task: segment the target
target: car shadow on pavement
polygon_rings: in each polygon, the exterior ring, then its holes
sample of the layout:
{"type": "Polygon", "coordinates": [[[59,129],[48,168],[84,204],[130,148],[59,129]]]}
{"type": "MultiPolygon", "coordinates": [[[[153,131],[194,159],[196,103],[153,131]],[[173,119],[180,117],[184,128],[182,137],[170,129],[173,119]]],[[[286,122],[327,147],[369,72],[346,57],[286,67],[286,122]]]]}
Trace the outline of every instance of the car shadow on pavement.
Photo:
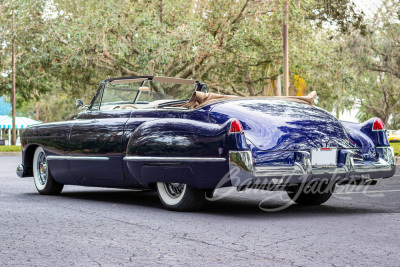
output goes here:
{"type": "Polygon", "coordinates": [[[85,202],[89,204],[94,202],[99,203],[109,203],[110,205],[117,204],[123,205],[122,204],[134,206],[149,207],[156,207],[161,208],[162,206],[159,200],[156,192],[150,191],[121,190],[115,190],[112,189],[108,190],[95,191],[93,190],[87,191],[69,191],[63,192],[59,195],[55,196],[43,196],[36,193],[27,193],[26,195],[41,197],[51,197],[53,201],[70,201],[77,202],[74,200],[78,200],[81,202],[85,202]]]}
{"type": "MultiPolygon", "coordinates": [[[[346,201],[333,199],[322,205],[318,206],[301,206],[290,202],[285,209],[278,209],[289,203],[283,200],[270,199],[260,204],[262,197],[253,197],[241,198],[236,195],[214,201],[206,201],[202,209],[196,212],[200,214],[210,214],[219,216],[246,217],[244,218],[257,217],[268,218],[292,216],[298,217],[305,216],[310,216],[311,213],[319,215],[324,215],[339,214],[343,215],[362,214],[387,213],[399,213],[400,209],[395,205],[389,206],[379,205],[367,202],[363,203],[358,202],[346,201]]],[[[150,191],[112,190],[106,190],[96,191],[67,191],[58,196],[46,196],[52,198],[52,201],[61,201],[63,202],[71,200],[75,203],[75,200],[83,201],[89,205],[93,202],[100,203],[108,203],[111,205],[124,205],[128,206],[130,210],[134,211],[135,207],[148,208],[153,212],[156,210],[164,210],[156,192],[150,191]]],[[[29,193],[28,195],[40,197],[35,193],[29,193]]]]}
{"type": "Polygon", "coordinates": [[[277,201],[264,202],[260,206],[260,201],[244,202],[236,200],[230,200],[221,200],[207,203],[200,212],[211,214],[217,214],[223,216],[236,216],[240,214],[244,215],[247,217],[257,217],[261,215],[266,216],[270,218],[278,216],[278,217],[295,216],[295,217],[308,216],[311,214],[326,215],[344,215],[365,214],[388,213],[400,213],[400,210],[394,211],[394,210],[382,207],[368,207],[365,205],[354,205],[338,203],[328,202],[322,205],[316,206],[302,206],[291,202],[286,206],[287,202],[275,202],[277,201]],[[282,205],[286,208],[281,209],[282,205]]]}

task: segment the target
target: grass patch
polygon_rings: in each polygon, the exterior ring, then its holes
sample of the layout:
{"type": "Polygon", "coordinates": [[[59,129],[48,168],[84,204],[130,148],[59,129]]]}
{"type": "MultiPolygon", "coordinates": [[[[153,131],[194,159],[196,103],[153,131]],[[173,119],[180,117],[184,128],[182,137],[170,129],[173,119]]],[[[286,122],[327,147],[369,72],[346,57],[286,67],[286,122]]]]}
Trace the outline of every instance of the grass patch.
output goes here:
{"type": "Polygon", "coordinates": [[[394,148],[394,152],[396,156],[400,156],[400,142],[395,143],[393,142],[389,144],[394,148]]]}
{"type": "Polygon", "coordinates": [[[21,146],[0,146],[0,152],[21,152],[21,146]]]}

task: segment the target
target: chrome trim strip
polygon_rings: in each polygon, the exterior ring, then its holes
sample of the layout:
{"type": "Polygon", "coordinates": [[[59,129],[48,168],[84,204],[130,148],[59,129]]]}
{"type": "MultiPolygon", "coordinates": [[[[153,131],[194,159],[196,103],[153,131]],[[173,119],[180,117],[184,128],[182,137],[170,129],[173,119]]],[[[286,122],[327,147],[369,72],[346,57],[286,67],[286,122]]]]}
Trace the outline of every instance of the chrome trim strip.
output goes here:
{"type": "Polygon", "coordinates": [[[126,161],[144,161],[173,162],[221,162],[225,162],[227,158],[208,158],[188,157],[160,157],[140,156],[127,156],[123,158],[126,161]]]}
{"type": "Polygon", "coordinates": [[[97,161],[107,161],[110,159],[107,157],[97,157],[79,156],[46,156],[47,160],[80,160],[97,161]]]}

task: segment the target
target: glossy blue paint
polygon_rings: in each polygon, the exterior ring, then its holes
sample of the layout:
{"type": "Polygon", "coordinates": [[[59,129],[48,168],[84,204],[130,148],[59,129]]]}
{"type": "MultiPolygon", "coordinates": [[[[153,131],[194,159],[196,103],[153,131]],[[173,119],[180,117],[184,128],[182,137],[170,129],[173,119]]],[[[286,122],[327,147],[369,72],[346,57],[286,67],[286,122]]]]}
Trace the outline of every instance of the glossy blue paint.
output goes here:
{"type": "Polygon", "coordinates": [[[243,125],[247,144],[252,152],[255,165],[279,165],[294,164],[295,151],[309,151],[314,148],[326,147],[343,148],[357,148],[349,140],[346,130],[338,120],[327,112],[319,108],[301,102],[272,99],[242,100],[239,99],[215,105],[210,112],[210,121],[216,123],[220,123],[231,118],[238,118],[243,125]]]}
{"type": "Polygon", "coordinates": [[[351,149],[355,161],[375,161],[377,157],[375,147],[389,145],[383,131],[376,132],[372,130],[371,120],[361,124],[351,124],[339,121],[326,111],[299,101],[257,98],[257,99],[235,99],[216,102],[194,110],[149,109],[143,110],[85,111],[76,115],[75,119],[63,122],[49,123],[30,127],[22,133],[23,159],[26,175],[31,175],[33,152],[37,146],[43,147],[47,156],[108,157],[109,161],[99,162],[85,159],[73,161],[63,160],[48,161],[50,169],[56,181],[65,184],[127,188],[149,187],[156,182],[183,182],[198,188],[214,188],[229,171],[229,151],[251,151],[254,166],[290,166],[302,161],[302,151],[309,151],[314,148],[329,147],[338,148],[338,166],[344,166],[347,151],[351,149]],[[226,158],[225,162],[156,162],[131,162],[122,160],[125,156],[226,158]],[[230,125],[233,119],[239,119],[244,128],[244,133],[229,133],[230,125]]]}
{"type": "Polygon", "coordinates": [[[373,125],[375,121],[378,118],[372,118],[361,124],[360,131],[368,136],[373,142],[375,146],[390,146],[386,134],[384,130],[373,130],[373,125]]]}
{"type": "Polygon", "coordinates": [[[337,119],[327,112],[319,108],[309,105],[292,101],[287,101],[271,99],[250,100],[244,100],[230,101],[216,106],[211,110],[210,115],[211,122],[217,123],[221,123],[230,118],[235,118],[239,119],[243,126],[247,140],[260,150],[267,151],[296,150],[308,150],[312,148],[327,147],[336,147],[340,148],[349,147],[355,147],[350,144],[345,130],[337,119]]]}
{"type": "MultiPolygon", "coordinates": [[[[74,121],[64,121],[62,122],[57,122],[42,124],[31,126],[24,130],[21,136],[21,142],[23,153],[23,159],[24,165],[28,167],[28,175],[32,175],[32,160],[26,160],[26,157],[32,159],[37,146],[41,146],[47,155],[68,156],[70,131],[74,121]]],[[[64,183],[69,183],[72,179],[70,172],[69,163],[60,161],[61,162],[49,162],[49,167],[53,176],[57,177],[57,181],[64,183]]]]}
{"type": "Polygon", "coordinates": [[[377,159],[377,155],[374,147],[381,146],[390,146],[386,135],[383,130],[379,131],[372,131],[373,124],[376,118],[373,118],[361,124],[357,123],[348,122],[342,121],[342,123],[346,129],[351,140],[357,147],[361,149],[358,155],[357,161],[372,161],[377,159]]]}
{"type": "Polygon", "coordinates": [[[131,114],[131,110],[124,110],[120,111],[90,111],[79,114],[72,127],[70,135],[69,148],[69,156],[88,157],[106,156],[110,159],[105,162],[99,162],[91,160],[75,160],[70,162],[70,168],[71,174],[78,183],[87,180],[124,180],[124,175],[122,167],[122,139],[126,123],[129,119],[131,114]]]}

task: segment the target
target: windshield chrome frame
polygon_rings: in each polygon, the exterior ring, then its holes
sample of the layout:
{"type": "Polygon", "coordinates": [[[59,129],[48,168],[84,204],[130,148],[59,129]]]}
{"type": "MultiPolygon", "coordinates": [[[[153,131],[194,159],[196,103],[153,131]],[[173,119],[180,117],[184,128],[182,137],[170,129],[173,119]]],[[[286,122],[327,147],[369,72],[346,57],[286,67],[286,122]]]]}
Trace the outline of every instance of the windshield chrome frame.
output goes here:
{"type": "MultiPolygon", "coordinates": [[[[101,107],[104,90],[107,84],[115,84],[130,83],[135,81],[140,82],[141,80],[141,87],[146,81],[151,82],[155,78],[155,82],[176,84],[187,85],[194,84],[194,92],[197,91],[207,92],[207,85],[196,80],[171,77],[153,76],[135,76],[133,77],[123,77],[103,80],[100,84],[89,105],[85,111],[91,111],[96,98],[100,93],[99,112],[101,107]]],[[[140,95],[140,89],[133,102],[135,105],[140,95]]]]}

